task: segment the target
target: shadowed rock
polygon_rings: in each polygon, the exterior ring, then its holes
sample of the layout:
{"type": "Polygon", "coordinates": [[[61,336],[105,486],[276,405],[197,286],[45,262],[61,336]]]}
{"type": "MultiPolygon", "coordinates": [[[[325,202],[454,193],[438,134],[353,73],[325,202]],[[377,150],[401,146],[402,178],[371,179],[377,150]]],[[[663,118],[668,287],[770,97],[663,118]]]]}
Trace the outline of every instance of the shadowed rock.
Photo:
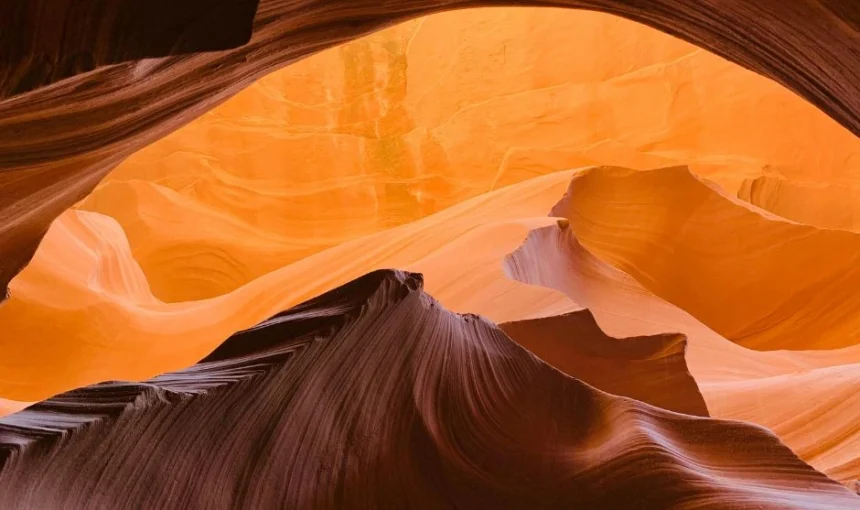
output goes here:
{"type": "Polygon", "coordinates": [[[104,66],[132,60],[200,52],[232,49],[247,43],[251,36],[252,24],[259,0],[149,0],[145,2],[125,0],[7,0],[0,4],[0,30],[4,35],[0,44],[0,98],[17,95],[104,66]]]}
{"type": "Polygon", "coordinates": [[[449,313],[422,291],[421,275],[385,270],[373,272],[231,337],[198,365],[142,383],[107,383],[69,392],[0,420],[0,507],[22,509],[69,508],[595,508],[673,508],[840,509],[860,507],[860,499],[802,462],[766,430],[749,425],[680,415],[602,392],[558,372],[511,341],[499,328],[479,317],[449,313]]]}
{"type": "Polygon", "coordinates": [[[601,330],[590,311],[583,310],[558,316],[504,323],[498,326],[516,342],[563,372],[607,392],[632,398],[673,411],[700,416],[708,416],[707,406],[686,364],[685,355],[687,340],[683,334],[667,334],[618,339],[607,335],[601,330]]]}

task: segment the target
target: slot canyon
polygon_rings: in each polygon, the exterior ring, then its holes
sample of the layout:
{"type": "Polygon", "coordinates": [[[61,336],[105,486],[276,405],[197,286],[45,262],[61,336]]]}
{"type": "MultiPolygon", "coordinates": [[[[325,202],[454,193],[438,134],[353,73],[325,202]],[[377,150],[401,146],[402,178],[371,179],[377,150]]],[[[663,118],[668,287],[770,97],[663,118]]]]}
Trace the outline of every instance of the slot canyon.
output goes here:
{"type": "Polygon", "coordinates": [[[0,8],[0,278],[6,297],[0,305],[0,510],[103,509],[573,508],[594,509],[860,509],[860,160],[860,6],[848,0],[551,0],[536,2],[309,0],[152,1],[12,0],[0,8]]]}

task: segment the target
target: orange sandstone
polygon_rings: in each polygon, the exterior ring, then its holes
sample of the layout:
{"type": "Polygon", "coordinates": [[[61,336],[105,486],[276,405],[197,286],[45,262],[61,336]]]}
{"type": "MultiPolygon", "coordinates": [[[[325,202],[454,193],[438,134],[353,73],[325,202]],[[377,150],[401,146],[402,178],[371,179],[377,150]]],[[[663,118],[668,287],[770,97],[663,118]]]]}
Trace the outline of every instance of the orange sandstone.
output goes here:
{"type": "Polygon", "coordinates": [[[776,175],[770,174],[744,180],[738,192],[738,197],[751,203],[785,218],[810,225],[826,228],[840,229],[856,231],[860,230],[860,188],[857,181],[839,182],[823,182],[790,180],[776,175]]]}
{"type": "MultiPolygon", "coordinates": [[[[756,423],[771,429],[802,458],[829,475],[845,483],[860,477],[860,466],[856,461],[860,453],[860,410],[855,402],[860,386],[860,346],[828,351],[751,351],[725,339],[684,311],[652,294],[630,276],[598,259],[581,245],[563,220],[560,225],[540,228],[530,233],[527,241],[505,260],[506,273],[518,280],[559,290],[592,312],[601,329],[614,336],[654,335],[667,332],[682,332],[687,338],[686,362],[702,393],[712,416],[756,423]]],[[[550,363],[562,367],[565,357],[552,350],[551,340],[544,338],[532,344],[550,363]]]]}
{"type": "MultiPolygon", "coordinates": [[[[860,140],[790,92],[752,72],[651,29],[604,14],[544,9],[485,9],[449,13],[414,20],[309,58],[263,79],[218,108],[129,158],[89,197],[55,223],[31,265],[11,285],[13,298],[0,308],[5,341],[0,341],[0,414],[66,389],[107,379],[142,379],[197,362],[230,334],[377,268],[396,267],[424,273],[426,290],[452,311],[478,313],[498,322],[558,318],[587,306],[608,336],[686,335],[686,361],[713,416],[750,421],[771,428],[802,458],[842,482],[860,477],[858,414],[858,310],[850,298],[857,287],[857,235],[829,228],[854,229],[853,187],[860,170],[860,140]],[[592,164],[622,165],[633,170],[601,168],[578,174],[565,206],[555,213],[571,220],[560,228],[547,213],[567,188],[573,172],[552,172],[592,164]],[[682,170],[636,171],[684,163],[707,183],[682,170]],[[741,197],[788,220],[731,197],[739,188],[741,197]]],[[[549,358],[566,354],[561,348],[540,353],[549,358]]],[[[561,357],[546,360],[565,369],[561,357]]]]}
{"type": "Polygon", "coordinates": [[[860,302],[855,299],[860,280],[860,235],[852,232],[823,229],[788,221],[730,196],[680,167],[641,171],[605,166],[584,171],[574,178],[564,200],[552,212],[567,219],[580,242],[596,256],[634,277],[647,289],[693,315],[721,335],[744,346],[761,350],[786,349],[832,349],[860,344],[860,302]]]}
{"type": "Polygon", "coordinates": [[[274,314],[378,268],[400,267],[425,273],[425,289],[453,311],[481,313],[496,321],[509,321],[564,313],[580,308],[557,291],[518,282],[505,278],[500,260],[519,245],[530,229],[553,223],[545,214],[566,188],[572,172],[563,172],[540,177],[478,197],[418,221],[339,245],[255,279],[232,292],[212,299],[166,304],[153,296],[119,224],[109,216],[85,211],[68,211],[53,225],[32,263],[12,283],[12,298],[0,308],[0,322],[13,342],[0,342],[0,397],[19,400],[37,400],[72,388],[104,380],[123,379],[139,380],[170,370],[186,367],[201,359],[233,332],[252,326],[274,314]],[[36,363],[32,352],[40,353],[36,363]]]}
{"type": "Polygon", "coordinates": [[[548,172],[594,164],[613,164],[642,169],[682,163],[734,190],[745,177],[757,177],[765,165],[779,166],[787,176],[817,180],[851,176],[860,171],[860,140],[785,88],[756,74],[653,29],[606,14],[552,9],[495,8],[451,12],[417,19],[315,55],[268,76],[194,122],[133,155],[108,176],[105,183],[80,207],[115,217],[127,232],[133,251],[158,298],[171,303],[219,296],[271,271],[332,246],[420,218],[471,197],[548,172]]]}

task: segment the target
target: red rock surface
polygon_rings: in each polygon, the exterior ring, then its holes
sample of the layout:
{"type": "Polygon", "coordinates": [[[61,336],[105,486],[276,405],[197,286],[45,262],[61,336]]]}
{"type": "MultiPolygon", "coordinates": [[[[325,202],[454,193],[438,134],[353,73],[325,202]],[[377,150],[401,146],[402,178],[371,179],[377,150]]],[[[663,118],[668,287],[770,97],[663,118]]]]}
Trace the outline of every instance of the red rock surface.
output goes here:
{"type": "Polygon", "coordinates": [[[559,373],[511,341],[501,330],[479,317],[449,313],[422,291],[420,275],[378,270],[231,337],[198,365],[142,383],[108,383],[69,392],[0,421],[0,506],[21,509],[109,507],[116,509],[146,507],[243,508],[438,508],[442,507],[545,508],[676,508],[841,509],[857,507],[858,497],[807,466],[766,430],[745,424],[679,415],[634,400],[613,396],[559,373]]]}
{"type": "Polygon", "coordinates": [[[830,476],[847,484],[860,477],[860,468],[855,460],[860,456],[860,411],[858,396],[860,385],[860,346],[834,350],[798,351],[753,351],[740,346],[719,335],[682,309],[649,292],[634,278],[602,261],[581,245],[566,220],[558,224],[533,230],[523,245],[505,259],[506,274],[523,282],[559,290],[581,306],[588,307],[602,330],[615,337],[659,334],[670,331],[683,333],[687,338],[686,363],[703,395],[712,416],[756,423],[771,429],[803,459],[830,476]]]}
{"type": "Polygon", "coordinates": [[[653,0],[555,0],[539,4],[606,11],[500,9],[452,12],[417,20],[419,14],[485,4],[479,1],[261,0],[251,26],[252,2],[8,1],[0,10],[0,288],[18,272],[48,230],[31,264],[8,285],[14,295],[0,306],[0,417],[0,508],[262,508],[491,507],[860,509],[851,492],[860,476],[860,304],[856,301],[860,247],[853,201],[860,170],[860,12],[856,4],[834,0],[653,0]],[[365,39],[320,51],[383,27],[365,39]]]}
{"type": "Polygon", "coordinates": [[[427,216],[482,193],[563,169],[598,164],[643,169],[682,164],[733,192],[745,178],[760,176],[763,169],[777,164],[787,176],[828,182],[860,174],[860,139],[780,85],[699,48],[648,27],[602,13],[571,10],[507,8],[449,12],[410,21],[313,56],[267,76],[189,124],[132,155],[112,172],[77,208],[109,215],[120,223],[155,296],[166,302],[195,301],[228,293],[258,277],[333,246],[427,216]],[[571,53],[567,46],[594,47],[596,51],[571,53]]]}
{"type": "Polygon", "coordinates": [[[166,304],[154,297],[118,222],[97,212],[73,211],[54,223],[33,264],[13,282],[14,296],[0,308],[0,322],[9,341],[0,341],[0,396],[21,401],[37,401],[67,390],[105,380],[140,380],[189,366],[205,356],[231,334],[376,269],[401,267],[426,274],[428,291],[454,311],[478,313],[499,322],[553,315],[577,309],[576,305],[556,291],[506,279],[500,261],[519,245],[530,229],[553,223],[545,214],[565,191],[572,173],[563,172],[534,179],[480,196],[421,220],[347,242],[264,275],[230,293],[210,299],[166,304]],[[34,364],[33,352],[42,353],[34,364]]]}
{"type": "Polygon", "coordinates": [[[707,408],[696,383],[687,368],[685,357],[687,341],[682,334],[668,334],[617,339],[608,336],[600,329],[591,312],[582,310],[555,316],[503,323],[499,327],[517,343],[561,371],[608,393],[628,397],[666,409],[690,415],[708,416],[707,408]]]}
{"type": "Polygon", "coordinates": [[[763,175],[758,177],[745,179],[738,191],[738,197],[750,203],[784,218],[806,224],[826,228],[860,231],[860,190],[857,179],[853,176],[835,181],[802,179],[789,179],[779,175],[763,175]]]}
{"type": "Polygon", "coordinates": [[[0,4],[0,30],[4,35],[0,45],[0,98],[14,96],[107,65],[139,59],[236,48],[248,42],[259,0],[188,0],[178,3],[168,0],[150,0],[146,2],[90,0],[8,0],[0,4]]]}

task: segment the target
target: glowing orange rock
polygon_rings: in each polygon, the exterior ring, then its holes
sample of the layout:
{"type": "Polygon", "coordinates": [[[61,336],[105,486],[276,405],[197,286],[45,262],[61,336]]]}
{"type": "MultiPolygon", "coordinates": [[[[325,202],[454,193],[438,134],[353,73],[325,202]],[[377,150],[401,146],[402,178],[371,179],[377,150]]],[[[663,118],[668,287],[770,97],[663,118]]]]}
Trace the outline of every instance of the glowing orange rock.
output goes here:
{"type": "Polygon", "coordinates": [[[339,245],[255,279],[232,292],[211,299],[166,304],[154,297],[118,223],[108,216],[84,211],[68,211],[52,226],[32,263],[12,283],[12,296],[0,309],[5,338],[15,338],[15,342],[0,341],[0,399],[37,400],[72,388],[104,380],[125,379],[138,380],[191,365],[202,358],[233,332],[247,328],[285,309],[376,269],[397,267],[425,273],[425,288],[453,311],[480,313],[495,321],[510,321],[563,313],[580,308],[558,291],[516,282],[505,277],[500,260],[516,248],[531,229],[553,223],[545,214],[566,188],[573,172],[562,172],[537,178],[470,200],[419,221],[339,245]]]}
{"type": "Polygon", "coordinates": [[[500,8],[451,12],[414,20],[314,56],[268,76],[203,117],[132,156],[80,207],[116,217],[128,234],[130,243],[158,298],[169,302],[203,299],[223,294],[275,269],[342,242],[421,218],[484,192],[553,171],[595,164],[613,164],[642,169],[682,163],[734,190],[745,177],[757,177],[765,165],[779,166],[787,176],[817,180],[860,172],[860,140],[777,83],[655,30],[607,14],[551,9],[500,8]]]}
{"type": "MultiPolygon", "coordinates": [[[[772,430],[802,458],[835,479],[848,483],[860,476],[860,466],[856,461],[860,453],[860,429],[856,425],[860,417],[856,394],[860,375],[860,345],[837,350],[819,351],[753,351],[726,340],[683,310],[655,296],[630,276],[600,260],[582,246],[564,221],[531,232],[525,242],[505,260],[506,274],[521,281],[556,289],[591,311],[602,330],[616,336],[651,335],[673,331],[687,336],[686,362],[706,401],[711,416],[757,423],[772,430]]],[[[534,352],[547,355],[552,338],[541,338],[534,352]]],[[[563,365],[548,355],[546,358],[558,367],[563,365]]]]}
{"type": "Polygon", "coordinates": [[[585,247],[600,258],[634,277],[647,289],[683,309],[725,337],[747,347],[764,350],[781,349],[830,349],[860,344],[860,303],[855,298],[860,279],[860,235],[851,232],[822,229],[787,221],[723,193],[718,188],[699,179],[682,167],[640,172],[611,166],[587,170],[574,177],[565,199],[552,212],[569,219],[572,230],[585,247]]]}
{"type": "Polygon", "coordinates": [[[753,179],[745,179],[738,191],[738,197],[751,203],[785,218],[807,224],[827,228],[843,229],[857,231],[860,227],[860,189],[857,185],[858,181],[832,182],[795,181],[772,175],[764,175],[753,179]]]}

